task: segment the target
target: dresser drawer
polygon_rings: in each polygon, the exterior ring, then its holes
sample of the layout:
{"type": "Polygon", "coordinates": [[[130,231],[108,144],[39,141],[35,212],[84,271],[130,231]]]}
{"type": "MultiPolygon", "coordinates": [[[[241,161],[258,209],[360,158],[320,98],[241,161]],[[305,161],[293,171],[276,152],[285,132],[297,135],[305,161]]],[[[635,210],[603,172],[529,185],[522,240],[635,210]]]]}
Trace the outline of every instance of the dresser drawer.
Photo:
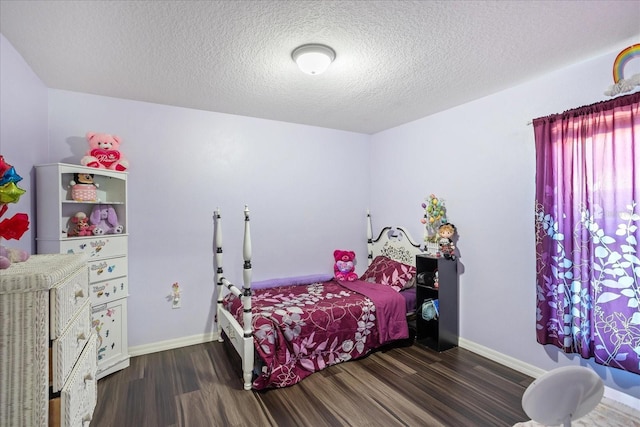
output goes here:
{"type": "Polygon", "coordinates": [[[107,236],[78,238],[60,241],[60,253],[87,253],[91,259],[112,257],[119,255],[127,254],[127,244],[128,236],[124,235],[111,235],[107,236]]]}
{"type": "Polygon", "coordinates": [[[94,283],[109,280],[113,278],[126,276],[128,271],[128,264],[126,256],[106,259],[94,260],[89,262],[89,279],[90,283],[94,283]]]}
{"type": "Polygon", "coordinates": [[[95,355],[96,353],[96,336],[92,335],[79,358],[76,365],[70,374],[67,384],[62,388],[60,397],[51,401],[49,405],[50,425],[56,425],[58,415],[60,420],[59,425],[65,427],[88,427],[90,423],[97,400],[97,382],[96,377],[97,363],[95,355]]]}
{"type": "Polygon", "coordinates": [[[50,339],[57,339],[71,320],[89,299],[88,277],[86,268],[81,268],[63,281],[51,288],[50,301],[50,339]]]}
{"type": "Polygon", "coordinates": [[[89,287],[90,299],[93,306],[97,306],[101,304],[123,298],[128,296],[128,277],[124,276],[110,280],[90,284],[89,287]]]}
{"type": "MultiPolygon", "coordinates": [[[[83,350],[92,333],[91,324],[91,307],[90,302],[88,299],[77,315],[59,337],[52,342],[53,378],[53,391],[56,392],[60,390],[66,382],[68,377],[74,366],[78,357],[83,350]]],[[[94,359],[96,354],[94,351],[94,359]]]]}

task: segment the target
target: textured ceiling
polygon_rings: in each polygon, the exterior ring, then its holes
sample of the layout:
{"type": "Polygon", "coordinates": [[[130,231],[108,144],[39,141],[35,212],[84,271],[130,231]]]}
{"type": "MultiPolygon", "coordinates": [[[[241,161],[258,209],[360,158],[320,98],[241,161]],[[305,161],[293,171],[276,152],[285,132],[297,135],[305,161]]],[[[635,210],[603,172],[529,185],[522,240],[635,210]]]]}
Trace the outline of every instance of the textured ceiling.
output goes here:
{"type": "Polygon", "coordinates": [[[0,1],[0,30],[48,87],[128,99],[319,126],[371,134],[456,106],[523,82],[550,71],[609,51],[625,40],[640,34],[640,1],[246,1],[0,1]],[[328,44],[338,55],[328,71],[318,77],[302,74],[291,60],[291,52],[296,46],[313,42],[328,44]]]}

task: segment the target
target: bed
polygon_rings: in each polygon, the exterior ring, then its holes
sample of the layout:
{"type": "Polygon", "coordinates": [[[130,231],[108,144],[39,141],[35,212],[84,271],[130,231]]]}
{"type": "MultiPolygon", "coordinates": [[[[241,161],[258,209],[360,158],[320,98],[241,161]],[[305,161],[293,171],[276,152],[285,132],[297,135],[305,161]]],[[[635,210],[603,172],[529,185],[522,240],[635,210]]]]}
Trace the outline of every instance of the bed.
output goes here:
{"type": "Polygon", "coordinates": [[[359,279],[352,282],[335,280],[332,275],[323,274],[276,279],[252,283],[250,222],[249,211],[245,206],[243,253],[244,262],[242,287],[235,286],[223,275],[222,224],[219,208],[214,214],[216,279],[217,289],[217,319],[220,342],[226,337],[240,356],[242,363],[243,388],[247,390],[285,387],[296,383],[315,372],[335,364],[362,357],[379,347],[409,338],[407,318],[415,313],[415,256],[423,251],[402,227],[384,227],[374,240],[372,233],[371,218],[367,212],[368,267],[359,279]]]}

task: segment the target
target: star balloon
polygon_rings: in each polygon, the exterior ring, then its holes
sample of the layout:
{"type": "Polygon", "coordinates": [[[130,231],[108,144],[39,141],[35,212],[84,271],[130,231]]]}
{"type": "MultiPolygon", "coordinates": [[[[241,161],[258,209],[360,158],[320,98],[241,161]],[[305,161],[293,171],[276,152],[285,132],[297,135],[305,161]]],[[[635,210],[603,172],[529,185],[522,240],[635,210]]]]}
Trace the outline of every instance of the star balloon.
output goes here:
{"type": "Polygon", "coordinates": [[[0,187],[0,203],[17,203],[21,195],[25,193],[26,191],[20,188],[13,182],[10,182],[0,187]]]}
{"type": "Polygon", "coordinates": [[[0,179],[0,186],[2,186],[10,182],[12,182],[16,183],[22,180],[22,176],[21,178],[16,172],[15,169],[12,165],[8,170],[4,172],[0,179]]]}
{"type": "MultiPolygon", "coordinates": [[[[20,188],[15,184],[23,179],[16,172],[14,167],[7,163],[2,155],[0,155],[0,218],[8,211],[8,203],[16,203],[26,191],[20,188]]],[[[29,228],[29,219],[27,213],[18,213],[9,218],[5,218],[0,221],[0,239],[20,239],[29,228]]]]}
{"type": "Polygon", "coordinates": [[[3,176],[6,171],[12,166],[7,163],[6,163],[3,156],[1,154],[0,157],[0,176],[3,176]]]}

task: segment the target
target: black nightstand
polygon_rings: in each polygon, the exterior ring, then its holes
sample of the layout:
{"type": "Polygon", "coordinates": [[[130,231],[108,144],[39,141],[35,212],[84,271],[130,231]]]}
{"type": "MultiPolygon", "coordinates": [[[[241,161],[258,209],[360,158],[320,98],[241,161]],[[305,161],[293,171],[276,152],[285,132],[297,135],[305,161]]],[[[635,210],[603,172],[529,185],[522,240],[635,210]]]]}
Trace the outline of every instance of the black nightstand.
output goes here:
{"type": "MultiPolygon", "coordinates": [[[[459,322],[458,309],[458,283],[457,260],[453,260],[425,255],[417,255],[416,260],[416,273],[417,281],[416,342],[438,351],[443,351],[458,345],[459,322]],[[423,317],[423,304],[430,301],[432,305],[437,305],[437,315],[428,320],[423,317]],[[433,283],[437,272],[438,287],[433,283]]],[[[427,308],[426,314],[434,313],[431,308],[427,308]]]]}

